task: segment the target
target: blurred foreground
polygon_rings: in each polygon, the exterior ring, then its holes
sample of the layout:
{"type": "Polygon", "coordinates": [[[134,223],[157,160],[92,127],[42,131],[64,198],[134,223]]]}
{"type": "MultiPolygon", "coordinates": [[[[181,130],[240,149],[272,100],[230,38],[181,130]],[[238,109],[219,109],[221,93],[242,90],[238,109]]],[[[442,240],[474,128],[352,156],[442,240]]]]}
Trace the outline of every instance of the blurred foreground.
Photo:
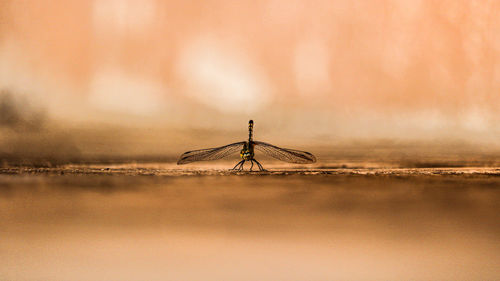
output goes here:
{"type": "Polygon", "coordinates": [[[196,166],[182,169],[170,164],[91,166],[84,165],[55,168],[5,168],[0,170],[0,279],[5,280],[496,280],[500,278],[500,169],[491,168],[393,169],[275,169],[266,173],[230,173],[218,166],[196,166]]]}

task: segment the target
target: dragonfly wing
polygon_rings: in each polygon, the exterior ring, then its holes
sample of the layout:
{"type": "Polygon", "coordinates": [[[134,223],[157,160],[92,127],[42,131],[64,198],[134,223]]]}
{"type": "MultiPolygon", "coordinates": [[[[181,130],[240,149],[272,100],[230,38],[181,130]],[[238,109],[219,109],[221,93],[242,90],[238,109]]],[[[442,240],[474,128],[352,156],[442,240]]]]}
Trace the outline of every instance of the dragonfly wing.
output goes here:
{"type": "Polygon", "coordinates": [[[312,163],[316,162],[315,156],[308,152],[278,147],[267,143],[258,141],[254,141],[254,148],[270,156],[279,160],[291,163],[297,163],[301,164],[312,163]]]}
{"type": "Polygon", "coordinates": [[[217,160],[223,158],[240,150],[245,142],[244,141],[235,143],[215,148],[212,148],[196,150],[186,152],[181,155],[177,163],[178,164],[185,164],[197,161],[217,160]]]}

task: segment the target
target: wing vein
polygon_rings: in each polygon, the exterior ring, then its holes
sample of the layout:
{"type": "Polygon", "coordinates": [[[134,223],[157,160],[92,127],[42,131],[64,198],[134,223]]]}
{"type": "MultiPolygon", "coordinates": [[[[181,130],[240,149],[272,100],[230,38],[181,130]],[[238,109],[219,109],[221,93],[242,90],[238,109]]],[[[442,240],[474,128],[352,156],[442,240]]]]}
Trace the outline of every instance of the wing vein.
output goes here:
{"type": "Polygon", "coordinates": [[[255,145],[255,149],[256,149],[276,159],[287,162],[292,163],[297,163],[301,164],[312,163],[316,162],[316,157],[312,154],[308,152],[297,150],[285,148],[278,147],[267,143],[258,141],[254,141],[255,145]]]}
{"type": "Polygon", "coordinates": [[[242,146],[245,142],[239,142],[219,147],[189,151],[182,154],[178,160],[177,164],[185,164],[197,161],[202,161],[215,160],[223,158],[232,154],[240,150],[242,146]]]}

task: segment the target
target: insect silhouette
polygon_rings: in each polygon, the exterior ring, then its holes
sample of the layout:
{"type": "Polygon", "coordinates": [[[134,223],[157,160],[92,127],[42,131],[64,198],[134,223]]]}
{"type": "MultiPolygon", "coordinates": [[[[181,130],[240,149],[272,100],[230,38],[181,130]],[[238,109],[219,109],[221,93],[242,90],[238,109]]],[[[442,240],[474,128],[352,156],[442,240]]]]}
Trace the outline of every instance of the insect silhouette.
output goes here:
{"type": "Polygon", "coordinates": [[[246,161],[250,161],[251,163],[250,171],[252,171],[254,163],[258,165],[259,171],[266,171],[263,167],[255,158],[255,149],[256,149],[276,159],[291,163],[305,164],[317,162],[315,156],[308,152],[284,148],[279,147],[263,142],[253,140],[253,120],[250,120],[248,125],[249,133],[248,141],[243,141],[234,143],[219,147],[189,151],[182,154],[177,163],[179,165],[199,161],[217,160],[235,153],[239,150],[241,159],[231,170],[243,171],[243,166],[246,161]]]}

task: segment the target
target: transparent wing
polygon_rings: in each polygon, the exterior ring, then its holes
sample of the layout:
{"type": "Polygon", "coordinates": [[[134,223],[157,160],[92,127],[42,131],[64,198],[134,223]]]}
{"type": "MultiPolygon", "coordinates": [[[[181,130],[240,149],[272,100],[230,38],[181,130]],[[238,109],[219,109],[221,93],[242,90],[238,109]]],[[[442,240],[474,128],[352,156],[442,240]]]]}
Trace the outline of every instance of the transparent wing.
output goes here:
{"type": "Polygon", "coordinates": [[[185,164],[197,161],[203,161],[220,159],[241,150],[242,146],[246,143],[243,141],[219,147],[215,148],[202,149],[190,151],[183,153],[177,163],[178,165],[185,164]]]}
{"type": "Polygon", "coordinates": [[[254,148],[272,157],[282,161],[293,163],[305,164],[306,163],[312,163],[316,162],[315,156],[308,152],[290,149],[282,148],[263,142],[258,141],[254,141],[254,148]]]}

